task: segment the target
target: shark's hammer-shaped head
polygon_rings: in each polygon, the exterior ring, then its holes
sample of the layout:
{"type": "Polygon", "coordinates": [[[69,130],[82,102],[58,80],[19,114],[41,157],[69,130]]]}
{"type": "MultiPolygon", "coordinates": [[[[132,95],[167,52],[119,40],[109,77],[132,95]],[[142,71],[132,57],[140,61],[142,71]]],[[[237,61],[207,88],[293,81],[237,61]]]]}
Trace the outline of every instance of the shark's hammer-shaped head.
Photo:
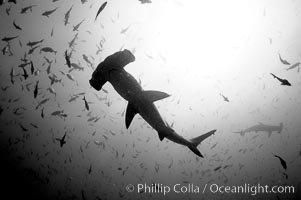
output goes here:
{"type": "Polygon", "coordinates": [[[122,69],[124,67],[128,64],[135,61],[135,57],[129,50],[125,49],[125,50],[117,52],[107,57],[104,61],[99,64],[94,72],[93,71],[92,77],[89,82],[91,86],[95,89],[99,91],[108,80],[109,78],[109,72],[112,70],[122,69]]]}

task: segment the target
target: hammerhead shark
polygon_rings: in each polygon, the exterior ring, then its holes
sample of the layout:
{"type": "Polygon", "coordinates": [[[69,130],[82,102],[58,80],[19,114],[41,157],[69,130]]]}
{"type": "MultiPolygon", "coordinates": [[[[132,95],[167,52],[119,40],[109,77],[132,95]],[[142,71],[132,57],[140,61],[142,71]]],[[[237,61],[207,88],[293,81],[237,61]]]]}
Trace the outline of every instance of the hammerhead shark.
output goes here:
{"type": "Polygon", "coordinates": [[[135,57],[129,50],[125,49],[125,50],[117,52],[107,57],[104,61],[99,64],[93,73],[89,82],[92,87],[98,91],[102,89],[103,85],[107,82],[110,82],[113,87],[124,99],[128,101],[126,112],[125,122],[126,128],[128,128],[136,114],[139,114],[150,126],[158,132],[159,138],[161,141],[166,138],[176,143],[186,146],[199,157],[204,157],[197,148],[197,147],[201,142],[216,132],[216,130],[213,130],[202,135],[188,140],[177,134],[168,124],[164,122],[159,112],[153,102],[169,97],[169,95],[163,92],[157,91],[144,91],[136,79],[130,74],[123,69],[128,64],[135,61],[135,57]]]}
{"type": "Polygon", "coordinates": [[[258,124],[250,127],[241,131],[236,132],[234,133],[238,133],[242,136],[246,135],[245,134],[245,133],[252,132],[256,132],[256,133],[260,131],[265,132],[267,132],[269,137],[270,137],[273,131],[278,131],[278,133],[282,133],[281,132],[283,128],[283,124],[282,122],[278,125],[280,126],[268,125],[264,124],[260,122],[258,124]]]}

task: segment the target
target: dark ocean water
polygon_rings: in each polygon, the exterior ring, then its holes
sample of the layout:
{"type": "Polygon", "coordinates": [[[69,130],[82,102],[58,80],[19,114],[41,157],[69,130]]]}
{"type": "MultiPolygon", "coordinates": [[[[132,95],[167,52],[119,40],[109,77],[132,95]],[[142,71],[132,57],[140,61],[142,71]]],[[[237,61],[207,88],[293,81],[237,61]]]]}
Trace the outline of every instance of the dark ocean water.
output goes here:
{"type": "Polygon", "coordinates": [[[5,2],[0,6],[0,38],[19,36],[7,42],[0,41],[1,52],[0,57],[0,107],[1,189],[1,196],[9,195],[10,199],[149,199],[300,199],[301,176],[300,172],[301,162],[301,77],[298,64],[301,60],[301,2],[284,0],[268,1],[231,0],[227,1],[167,0],[158,1],[118,0],[98,1],[94,0],[80,1],[65,0],[51,1],[17,0],[17,4],[5,2]],[[128,130],[125,126],[125,115],[127,103],[114,89],[110,83],[106,83],[101,91],[97,91],[90,86],[89,81],[96,66],[108,56],[124,49],[129,49],[137,59],[125,67],[126,71],[133,75],[145,90],[158,90],[172,95],[155,103],[163,119],[180,135],[188,139],[193,138],[214,129],[216,133],[202,142],[198,147],[204,158],[198,157],[187,148],[166,139],[160,141],[157,133],[137,114],[128,130]],[[283,123],[281,132],[251,131],[242,136],[237,132],[262,123],[276,127],[283,123]],[[259,185],[280,188],[279,192],[266,194],[257,190],[259,185]],[[288,81],[292,86],[284,86],[269,73],[288,81]],[[294,194],[281,191],[287,186],[294,186],[294,194]],[[72,68],[68,68],[65,57],[66,49],[72,64],[72,68]],[[102,4],[104,8],[95,20],[96,13],[102,4]],[[60,146],[60,140],[65,134],[65,144],[60,146]],[[28,6],[34,6],[25,13],[20,13],[28,6]],[[47,17],[42,14],[48,11],[54,11],[47,17]],[[85,108],[84,96],[90,109],[85,108]],[[41,41],[31,47],[28,43],[41,41]]]}

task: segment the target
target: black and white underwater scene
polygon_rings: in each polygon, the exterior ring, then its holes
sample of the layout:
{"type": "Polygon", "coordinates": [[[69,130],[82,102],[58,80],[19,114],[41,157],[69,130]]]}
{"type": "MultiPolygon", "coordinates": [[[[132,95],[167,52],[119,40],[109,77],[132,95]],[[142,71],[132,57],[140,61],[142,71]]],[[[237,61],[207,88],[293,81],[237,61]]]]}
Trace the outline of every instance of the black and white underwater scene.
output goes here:
{"type": "Polygon", "coordinates": [[[124,199],[200,200],[205,199],[249,199],[296,200],[301,199],[301,71],[301,1],[296,0],[58,0],[0,0],[0,142],[1,162],[0,167],[1,199],[109,200],[124,199]]]}

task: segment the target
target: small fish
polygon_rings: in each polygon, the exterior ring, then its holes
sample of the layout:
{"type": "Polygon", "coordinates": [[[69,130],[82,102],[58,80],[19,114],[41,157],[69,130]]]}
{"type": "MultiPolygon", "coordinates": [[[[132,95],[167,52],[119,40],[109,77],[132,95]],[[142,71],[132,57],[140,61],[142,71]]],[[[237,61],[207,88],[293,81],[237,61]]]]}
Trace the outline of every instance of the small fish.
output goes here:
{"type": "Polygon", "coordinates": [[[40,47],[41,46],[36,46],[32,48],[28,51],[28,55],[32,54],[36,49],[40,47]]]}
{"type": "Polygon", "coordinates": [[[68,102],[72,102],[76,100],[79,96],[75,95],[76,96],[71,97],[68,102]]]}
{"type": "Polygon", "coordinates": [[[0,108],[0,117],[1,115],[4,110],[1,105],[0,108]]]}
{"type": "Polygon", "coordinates": [[[279,58],[282,64],[289,65],[291,64],[286,60],[282,59],[281,55],[279,53],[279,58]]]}
{"type": "Polygon", "coordinates": [[[300,63],[301,62],[298,62],[292,65],[288,68],[286,69],[287,71],[293,69],[297,67],[299,67],[300,63]]]}
{"type": "Polygon", "coordinates": [[[47,98],[45,99],[44,99],[38,103],[38,104],[35,109],[36,110],[51,99],[47,98]]]}
{"type": "Polygon", "coordinates": [[[52,53],[56,54],[58,52],[54,50],[50,47],[45,47],[41,49],[40,52],[42,51],[48,53],[52,53]]]}
{"type": "Polygon", "coordinates": [[[46,70],[47,74],[50,74],[51,70],[51,66],[53,65],[49,64],[46,70]]]}
{"type": "Polygon", "coordinates": [[[86,100],[85,95],[83,99],[84,100],[85,106],[86,109],[89,110],[89,105],[87,101],[86,100]]]}
{"type": "Polygon", "coordinates": [[[32,76],[34,72],[34,68],[33,63],[34,62],[30,61],[30,72],[32,76]]]}
{"type": "Polygon", "coordinates": [[[287,165],[285,160],[280,157],[280,156],[273,154],[274,156],[280,160],[282,167],[286,170],[287,169],[287,165]]]}
{"type": "Polygon", "coordinates": [[[92,165],[91,163],[88,171],[88,174],[91,174],[92,170],[92,165]]]}
{"type": "Polygon", "coordinates": [[[285,179],[288,179],[288,174],[284,172],[282,174],[284,175],[285,179]]]}
{"type": "Polygon", "coordinates": [[[21,68],[25,68],[28,64],[29,66],[30,62],[25,62],[27,63],[22,63],[17,67],[21,68]]]}
{"type": "Polygon", "coordinates": [[[30,40],[26,45],[32,48],[36,45],[41,43],[45,40],[43,39],[39,41],[30,42],[30,40]]]}
{"type": "Polygon", "coordinates": [[[20,13],[23,14],[28,13],[26,12],[30,11],[32,12],[32,8],[38,5],[31,5],[23,8],[22,8],[20,13]]]}
{"type": "Polygon", "coordinates": [[[21,124],[18,125],[21,127],[22,131],[27,132],[29,130],[26,128],[21,124]]]}
{"type": "Polygon", "coordinates": [[[75,41],[78,37],[78,33],[76,33],[74,37],[69,43],[69,48],[71,48],[75,45],[75,41]]]}
{"type": "Polygon", "coordinates": [[[74,63],[71,63],[72,69],[79,70],[80,71],[84,71],[84,67],[82,67],[78,64],[74,63]]]}
{"type": "Polygon", "coordinates": [[[97,55],[103,51],[101,50],[103,50],[100,46],[96,45],[97,49],[96,54],[97,55]]]}
{"type": "Polygon", "coordinates": [[[281,82],[281,85],[291,86],[291,85],[288,80],[284,79],[282,79],[278,77],[271,73],[270,74],[279,81],[281,82]]]}
{"type": "Polygon", "coordinates": [[[8,42],[19,37],[20,36],[15,36],[11,37],[6,37],[2,38],[2,41],[7,42],[8,42]]]}
{"type": "MultiPolygon", "coordinates": [[[[85,193],[84,195],[84,190],[81,190],[81,192],[82,200],[86,200],[85,193]]],[[[83,0],[81,0],[82,2],[83,4],[83,0]]]]}
{"type": "Polygon", "coordinates": [[[85,95],[85,92],[81,92],[75,95],[77,95],[77,96],[81,95],[85,95]]]}
{"type": "Polygon", "coordinates": [[[65,110],[58,110],[51,113],[52,116],[57,116],[65,112],[63,111],[65,110]]]}
{"type": "Polygon", "coordinates": [[[211,146],[211,150],[212,149],[216,147],[218,143],[215,143],[215,144],[211,146]]]}
{"type": "Polygon", "coordinates": [[[21,30],[23,29],[15,23],[15,19],[13,22],[13,25],[16,29],[21,30]]]}
{"type": "Polygon", "coordinates": [[[29,124],[35,128],[38,128],[38,126],[32,123],[29,124]]]}
{"type": "Polygon", "coordinates": [[[34,98],[36,98],[38,94],[38,87],[39,81],[37,81],[35,86],[34,93],[34,98]]]}
{"type": "Polygon", "coordinates": [[[7,8],[6,9],[6,13],[9,17],[10,14],[11,8],[11,6],[7,8]]]}
{"type": "Polygon", "coordinates": [[[69,78],[67,79],[73,80],[71,81],[75,81],[74,76],[70,74],[65,75],[69,78]]]}
{"type": "Polygon", "coordinates": [[[152,1],[150,0],[137,0],[140,1],[141,4],[150,3],[152,3],[152,1]]]}
{"type": "Polygon", "coordinates": [[[41,117],[44,118],[44,108],[42,108],[41,113],[41,117]]]}
{"type": "Polygon", "coordinates": [[[56,96],[56,93],[54,88],[50,87],[47,88],[48,91],[56,96]]]}
{"type": "Polygon", "coordinates": [[[229,99],[227,97],[220,93],[221,96],[223,97],[224,101],[229,102],[229,99]]]}
{"type": "Polygon", "coordinates": [[[219,166],[215,168],[214,171],[217,171],[221,169],[222,167],[223,166],[219,166]]]}
{"type": "Polygon", "coordinates": [[[65,132],[62,138],[56,138],[56,140],[60,142],[60,147],[64,147],[62,146],[67,142],[65,140],[67,132],[65,130],[65,132]]]}
{"type": "Polygon", "coordinates": [[[28,79],[28,75],[26,70],[23,66],[22,70],[23,68],[23,73],[22,75],[26,81],[27,77],[28,79]]]}
{"type": "Polygon", "coordinates": [[[46,12],[42,13],[42,16],[45,16],[49,18],[49,16],[55,12],[58,8],[59,7],[56,8],[51,10],[45,11],[46,12]]]}
{"type": "Polygon", "coordinates": [[[15,77],[14,72],[14,68],[11,68],[10,76],[10,80],[13,85],[14,83],[14,75],[15,77]]]}
{"type": "Polygon", "coordinates": [[[64,113],[57,115],[62,118],[64,118],[68,117],[68,115],[64,113]]]}
{"type": "Polygon", "coordinates": [[[95,22],[98,16],[103,10],[106,6],[107,4],[107,2],[104,2],[100,7],[96,15],[95,20],[95,22]]]}
{"type": "Polygon", "coordinates": [[[69,69],[70,67],[71,69],[70,55],[69,53],[68,55],[67,49],[64,54],[65,56],[66,63],[69,69]]]}
{"type": "Polygon", "coordinates": [[[83,54],[83,58],[86,62],[92,66],[93,64],[85,54],[83,54]]]}
{"type": "Polygon", "coordinates": [[[2,50],[3,55],[7,55],[5,54],[9,53],[9,57],[10,56],[14,54],[11,52],[10,44],[8,42],[6,46],[4,46],[4,48],[2,50]]]}
{"type": "Polygon", "coordinates": [[[21,61],[26,63],[28,61],[27,56],[27,54],[25,52],[23,58],[21,58],[21,61]]]}
{"type": "Polygon", "coordinates": [[[30,91],[30,90],[29,86],[33,83],[32,82],[25,85],[25,86],[28,92],[30,91]]]}
{"type": "Polygon", "coordinates": [[[52,28],[50,35],[52,38],[54,34],[54,28],[52,28]]]}
{"type": "Polygon", "coordinates": [[[57,83],[61,82],[61,79],[57,79],[57,76],[53,74],[52,76],[48,76],[48,78],[49,78],[51,82],[50,85],[54,85],[52,84],[57,83]]]}
{"type": "Polygon", "coordinates": [[[131,25],[130,23],[130,25],[120,31],[121,34],[123,34],[127,32],[131,25]]]}
{"type": "Polygon", "coordinates": [[[64,25],[66,26],[69,22],[70,14],[73,7],[73,5],[72,5],[69,10],[65,13],[64,20],[64,25]]]}
{"type": "MultiPolygon", "coordinates": [[[[45,56],[43,57],[45,60],[49,65],[52,64],[52,61],[46,57],[45,56]]],[[[43,65],[44,65],[44,64],[43,63],[43,65]]]]}
{"type": "Polygon", "coordinates": [[[24,110],[22,111],[26,110],[26,109],[22,107],[19,107],[17,108],[12,112],[16,115],[20,115],[25,114],[21,111],[24,110]]]}
{"type": "Polygon", "coordinates": [[[73,31],[78,31],[78,30],[80,26],[84,21],[84,18],[82,21],[77,24],[78,25],[73,26],[73,31]]]}

